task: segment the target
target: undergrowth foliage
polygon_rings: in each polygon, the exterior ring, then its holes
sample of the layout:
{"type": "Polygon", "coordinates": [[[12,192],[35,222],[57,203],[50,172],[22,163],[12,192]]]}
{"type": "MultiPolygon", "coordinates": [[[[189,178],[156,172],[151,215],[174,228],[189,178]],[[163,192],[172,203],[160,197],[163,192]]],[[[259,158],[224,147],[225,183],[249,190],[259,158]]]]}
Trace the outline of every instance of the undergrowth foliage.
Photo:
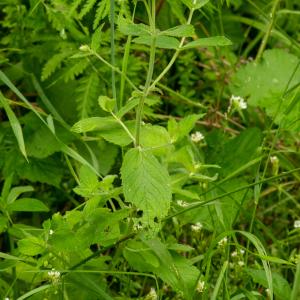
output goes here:
{"type": "Polygon", "coordinates": [[[1,1],[0,40],[0,179],[1,185],[0,208],[0,299],[148,299],[233,299],[300,299],[300,256],[299,252],[300,218],[299,205],[300,85],[299,4],[297,0],[250,1],[224,0],[15,0],[1,1]]]}

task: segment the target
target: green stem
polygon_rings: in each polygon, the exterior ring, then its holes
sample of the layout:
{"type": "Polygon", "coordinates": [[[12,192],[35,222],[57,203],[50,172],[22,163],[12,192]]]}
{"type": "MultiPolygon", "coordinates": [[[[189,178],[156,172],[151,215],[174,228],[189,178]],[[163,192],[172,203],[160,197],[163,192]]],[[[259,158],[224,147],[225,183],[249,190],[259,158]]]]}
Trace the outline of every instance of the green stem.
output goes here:
{"type": "Polygon", "coordinates": [[[137,109],[136,122],[136,132],[135,145],[136,147],[140,146],[140,136],[141,126],[143,115],[144,102],[149,93],[151,89],[150,84],[152,79],[154,67],[155,59],[155,49],[156,45],[155,28],[155,0],[152,0],[152,18],[150,14],[149,15],[149,19],[152,36],[151,46],[150,47],[150,51],[149,66],[145,85],[143,93],[140,99],[139,104],[137,109]]]}
{"type": "MultiPolygon", "coordinates": [[[[115,66],[115,34],[114,21],[115,9],[114,4],[114,0],[110,0],[110,28],[111,32],[110,33],[111,51],[111,65],[114,66],[115,66]]],[[[112,89],[113,97],[116,101],[117,99],[116,88],[115,69],[113,68],[112,68],[112,89]]],[[[116,102],[116,109],[117,107],[117,101],[116,102]]]]}
{"type": "Polygon", "coordinates": [[[129,130],[125,124],[112,112],[111,113],[112,115],[115,119],[122,127],[128,135],[132,140],[135,144],[135,139],[134,137],[129,130]]]}
{"type": "Polygon", "coordinates": [[[129,84],[134,90],[139,91],[139,90],[134,84],[128,77],[127,75],[122,73],[122,72],[119,68],[114,66],[107,61],[95,51],[94,51],[90,49],[90,53],[96,56],[99,60],[112,69],[114,69],[116,73],[120,74],[120,75],[124,76],[124,77],[129,84]]]}
{"type": "Polygon", "coordinates": [[[263,39],[259,49],[256,57],[256,61],[259,61],[265,49],[270,36],[275,22],[276,12],[278,6],[280,2],[280,0],[274,0],[273,5],[271,12],[271,16],[269,24],[265,35],[263,39]]]}
{"type": "MultiPolygon", "coordinates": [[[[156,79],[155,79],[150,87],[150,89],[153,89],[160,80],[166,75],[173,65],[177,58],[182,48],[186,38],[184,37],[183,37],[180,42],[178,49],[175,52],[173,56],[168,64],[164,70],[160,73],[156,79]]],[[[191,22],[194,11],[194,9],[191,9],[190,12],[187,23],[188,26],[191,22]]]]}

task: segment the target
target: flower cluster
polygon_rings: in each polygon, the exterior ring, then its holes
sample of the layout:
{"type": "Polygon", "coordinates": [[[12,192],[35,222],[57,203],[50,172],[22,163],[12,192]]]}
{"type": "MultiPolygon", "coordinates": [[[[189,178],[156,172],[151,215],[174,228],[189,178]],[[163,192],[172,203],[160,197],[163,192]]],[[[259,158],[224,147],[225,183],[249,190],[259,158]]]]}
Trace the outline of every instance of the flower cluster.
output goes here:
{"type": "Polygon", "coordinates": [[[300,220],[295,220],[294,223],[294,227],[295,229],[300,228],[300,220]]]}
{"type": "Polygon", "coordinates": [[[197,131],[196,132],[191,134],[191,138],[192,142],[197,143],[198,143],[203,140],[204,140],[204,136],[201,132],[197,131]]]}
{"type": "Polygon", "coordinates": [[[229,238],[225,237],[219,241],[218,244],[219,247],[222,248],[227,244],[228,240],[228,239],[229,238]]]}
{"type": "Polygon", "coordinates": [[[196,290],[198,293],[202,293],[204,291],[205,287],[205,281],[199,280],[197,284],[196,290]]]}
{"type": "Polygon", "coordinates": [[[59,281],[61,274],[59,271],[55,271],[53,268],[52,270],[48,272],[48,275],[50,279],[53,283],[57,283],[59,281]]]}
{"type": "Polygon", "coordinates": [[[247,109],[247,102],[244,100],[245,99],[239,96],[236,96],[232,95],[230,99],[230,103],[228,109],[228,111],[229,113],[232,108],[232,107],[237,109],[242,110],[247,109]]]}
{"type": "Polygon", "coordinates": [[[242,267],[246,264],[245,263],[243,259],[243,256],[245,252],[245,250],[241,249],[240,250],[236,250],[231,253],[231,257],[233,258],[234,262],[235,263],[230,263],[230,267],[234,268],[237,264],[238,267],[242,267]]]}
{"type": "Polygon", "coordinates": [[[157,300],[158,298],[158,296],[154,288],[151,288],[150,291],[145,298],[145,300],[157,300]]]}
{"type": "Polygon", "coordinates": [[[191,225],[191,230],[195,232],[200,232],[203,227],[203,225],[199,222],[195,223],[197,224],[191,225]]]}
{"type": "Polygon", "coordinates": [[[185,201],[181,200],[177,200],[177,204],[182,207],[186,207],[190,205],[185,201]]]}

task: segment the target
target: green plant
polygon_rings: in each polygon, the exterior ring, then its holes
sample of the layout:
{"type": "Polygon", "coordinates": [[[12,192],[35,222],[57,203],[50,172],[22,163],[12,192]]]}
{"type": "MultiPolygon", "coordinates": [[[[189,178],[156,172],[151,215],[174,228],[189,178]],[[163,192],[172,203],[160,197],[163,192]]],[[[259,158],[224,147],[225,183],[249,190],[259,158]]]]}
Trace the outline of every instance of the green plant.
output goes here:
{"type": "Polygon", "coordinates": [[[0,109],[0,179],[3,184],[0,200],[0,296],[12,299],[297,299],[299,292],[298,222],[292,230],[293,220],[299,219],[298,205],[299,171],[299,45],[294,30],[300,25],[292,20],[300,9],[298,1],[254,1],[170,0],[166,1],[58,0],[0,1],[3,11],[0,59],[0,109]],[[256,56],[255,62],[248,58],[249,54],[256,56]]]}

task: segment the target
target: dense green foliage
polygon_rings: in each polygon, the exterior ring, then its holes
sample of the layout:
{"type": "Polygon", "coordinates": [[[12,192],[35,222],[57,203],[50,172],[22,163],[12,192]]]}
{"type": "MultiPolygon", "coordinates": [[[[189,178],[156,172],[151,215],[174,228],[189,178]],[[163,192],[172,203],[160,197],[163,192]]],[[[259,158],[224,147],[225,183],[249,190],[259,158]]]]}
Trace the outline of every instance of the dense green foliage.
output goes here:
{"type": "Polygon", "coordinates": [[[187,299],[263,299],[300,300],[300,201],[300,4],[297,0],[49,0],[0,0],[0,266],[0,299],[87,299],[91,300],[132,299],[187,299]]]}

